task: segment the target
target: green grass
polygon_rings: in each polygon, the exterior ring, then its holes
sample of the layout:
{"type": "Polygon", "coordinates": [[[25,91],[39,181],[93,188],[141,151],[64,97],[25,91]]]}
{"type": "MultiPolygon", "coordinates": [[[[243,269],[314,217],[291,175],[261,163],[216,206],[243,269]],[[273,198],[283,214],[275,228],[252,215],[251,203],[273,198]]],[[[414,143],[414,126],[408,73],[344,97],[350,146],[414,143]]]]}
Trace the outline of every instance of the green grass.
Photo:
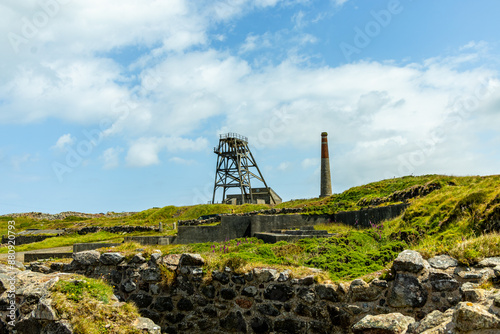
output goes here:
{"type": "Polygon", "coordinates": [[[381,238],[380,233],[372,228],[367,230],[354,230],[328,238],[304,239],[294,243],[290,243],[282,241],[275,244],[264,244],[261,240],[254,238],[241,238],[220,243],[213,242],[184,245],[150,246],[146,247],[135,244],[130,245],[124,244],[114,249],[130,257],[138,247],[144,248],[147,254],[152,253],[152,248],[159,249],[165,254],[186,253],[200,253],[207,261],[206,270],[221,269],[228,266],[237,271],[257,266],[274,266],[291,269],[295,272],[300,272],[304,267],[324,269],[329,279],[334,280],[348,279],[365,275],[375,271],[383,269],[386,264],[390,262],[407,246],[404,242],[388,240],[381,238]]]}
{"type": "Polygon", "coordinates": [[[95,299],[102,302],[106,304],[109,303],[110,298],[113,294],[113,289],[102,281],[97,280],[95,279],[87,278],[85,279],[68,281],[62,280],[55,285],[54,290],[62,293],[66,295],[68,299],[73,301],[78,302],[82,300],[87,297],[95,299]]]}
{"type": "Polygon", "coordinates": [[[84,277],[85,276],[73,275],[72,277],[64,278],[58,281],[51,289],[52,304],[59,316],[69,320],[73,327],[75,333],[86,334],[111,333],[121,334],[134,333],[140,334],[140,331],[132,327],[131,323],[140,316],[136,307],[130,303],[112,305],[111,301],[113,294],[113,288],[103,281],[84,277]]]}
{"type": "MultiPolygon", "coordinates": [[[[16,252],[22,252],[40,249],[44,249],[58,247],[70,246],[76,243],[95,242],[99,241],[116,242],[121,242],[124,240],[122,235],[119,235],[107,232],[99,232],[83,235],[79,235],[75,233],[70,235],[49,238],[39,242],[16,246],[16,252]]],[[[0,253],[6,253],[8,249],[4,247],[0,249],[0,253]]]]}
{"type": "MultiPolygon", "coordinates": [[[[328,224],[314,227],[339,234],[336,238],[305,240],[294,243],[279,243],[275,245],[264,245],[250,238],[251,244],[240,240],[219,244],[210,243],[189,245],[157,246],[165,253],[196,252],[208,257],[209,266],[216,267],[231,263],[235,265],[269,265],[294,267],[313,266],[327,270],[333,279],[349,278],[375,271],[390,263],[398,250],[404,247],[418,250],[427,257],[439,254],[457,254],[464,263],[472,263],[485,256],[500,256],[500,249],[490,245],[490,240],[496,240],[491,233],[500,230],[500,176],[478,176],[460,177],[437,175],[425,175],[388,179],[349,189],[342,193],[323,198],[303,199],[281,203],[277,208],[304,208],[308,214],[330,214],[342,211],[358,210],[371,199],[383,198],[385,206],[396,202],[387,201],[394,192],[405,191],[417,185],[438,184],[440,188],[424,196],[408,199],[410,205],[403,215],[384,223],[382,227],[375,229],[357,230],[349,226],[338,224],[328,224]],[[470,243],[470,249],[459,252],[457,247],[470,243]]],[[[179,220],[195,219],[203,215],[246,212],[270,208],[266,205],[249,205],[235,206],[223,204],[208,204],[182,207],[169,206],[145,210],[128,217],[115,218],[77,219],[70,217],[62,221],[36,221],[26,218],[16,218],[16,231],[28,228],[66,228],[86,226],[143,225],[152,226],[161,221],[167,225],[179,220]]],[[[108,241],[121,242],[123,235],[102,232],[85,236],[73,235],[51,238],[39,243],[17,247],[19,251],[70,245],[75,242],[108,241]]],[[[0,229],[5,233],[9,217],[2,217],[0,229]]]]}

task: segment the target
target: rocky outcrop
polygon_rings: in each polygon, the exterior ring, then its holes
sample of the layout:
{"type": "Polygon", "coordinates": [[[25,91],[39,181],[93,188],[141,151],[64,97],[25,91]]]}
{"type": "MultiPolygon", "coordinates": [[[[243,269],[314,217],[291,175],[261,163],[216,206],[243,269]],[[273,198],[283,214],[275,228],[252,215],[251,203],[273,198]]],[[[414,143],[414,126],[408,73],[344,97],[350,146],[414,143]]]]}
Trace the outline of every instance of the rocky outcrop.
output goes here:
{"type": "MultiPolygon", "coordinates": [[[[74,272],[93,277],[105,277],[114,287],[116,296],[122,301],[134,301],[143,316],[160,325],[163,333],[204,333],[208,331],[212,333],[240,332],[245,333],[421,333],[429,334],[446,333],[499,333],[500,294],[490,290],[478,289],[481,283],[497,279],[500,274],[497,257],[486,259],[475,267],[468,268],[460,266],[456,260],[446,256],[439,256],[425,261],[418,252],[406,251],[399,254],[387,279],[375,279],[368,282],[359,278],[349,283],[316,283],[313,275],[295,279],[288,270],[282,272],[269,268],[257,268],[244,273],[237,273],[230,269],[207,271],[202,257],[196,254],[174,254],[163,256],[159,253],[154,253],[149,260],[138,254],[127,260],[117,253],[98,254],[95,250],[75,254],[72,264],[52,264],[50,269],[74,272]]],[[[30,268],[42,268],[33,263],[30,268]]]]}
{"type": "MultiPolygon", "coordinates": [[[[44,274],[28,270],[23,271],[9,266],[0,265],[0,333],[39,334],[73,334],[73,329],[68,320],[61,318],[57,313],[53,307],[50,288],[61,279],[68,279],[69,274],[65,273],[56,273],[44,274]]],[[[160,327],[154,324],[152,320],[144,318],[138,318],[133,325],[144,333],[156,334],[160,334],[160,327]]],[[[80,256],[76,258],[83,262],[96,264],[92,261],[87,261],[88,257],[80,256]]],[[[121,305],[121,303],[117,303],[112,307],[121,305]]]]}
{"type": "Polygon", "coordinates": [[[353,326],[353,332],[357,334],[359,333],[370,334],[399,334],[406,333],[408,326],[414,323],[416,321],[411,317],[402,315],[401,313],[391,313],[389,314],[379,315],[375,316],[369,315],[366,316],[360,321],[353,326]]]}
{"type": "Polygon", "coordinates": [[[395,192],[386,197],[376,198],[363,198],[359,201],[358,201],[357,205],[361,207],[366,206],[377,206],[389,202],[404,202],[412,198],[425,196],[436,190],[441,189],[441,184],[437,182],[430,182],[424,185],[416,185],[400,191],[395,192]]]}

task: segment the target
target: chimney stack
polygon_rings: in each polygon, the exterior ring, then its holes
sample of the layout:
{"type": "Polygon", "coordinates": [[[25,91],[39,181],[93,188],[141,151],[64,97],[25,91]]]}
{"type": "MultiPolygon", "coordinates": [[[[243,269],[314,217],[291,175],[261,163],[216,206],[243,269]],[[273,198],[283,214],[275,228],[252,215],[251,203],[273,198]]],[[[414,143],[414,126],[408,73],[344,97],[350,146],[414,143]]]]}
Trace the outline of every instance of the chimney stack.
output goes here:
{"type": "Polygon", "coordinates": [[[331,177],[329,159],[327,132],[323,132],[321,135],[321,178],[320,193],[320,197],[324,197],[331,196],[332,194],[331,181],[331,177]]]}

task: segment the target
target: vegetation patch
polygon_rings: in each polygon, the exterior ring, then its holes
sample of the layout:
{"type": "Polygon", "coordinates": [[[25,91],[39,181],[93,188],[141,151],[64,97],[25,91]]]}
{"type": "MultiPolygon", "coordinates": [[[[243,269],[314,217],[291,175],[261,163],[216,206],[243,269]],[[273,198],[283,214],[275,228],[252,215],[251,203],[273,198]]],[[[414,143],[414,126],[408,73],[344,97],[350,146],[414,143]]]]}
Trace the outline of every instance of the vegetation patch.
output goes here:
{"type": "Polygon", "coordinates": [[[500,255],[500,233],[492,233],[469,239],[454,245],[448,251],[449,255],[457,259],[461,263],[469,266],[477,263],[487,257],[492,257],[500,255]]]}
{"type": "Polygon", "coordinates": [[[132,303],[117,303],[112,301],[113,289],[103,281],[75,275],[67,280],[59,280],[51,289],[52,293],[53,307],[61,318],[68,319],[72,325],[75,333],[80,334],[88,334],[107,333],[112,334],[141,333],[131,325],[133,319],[140,317],[137,309],[132,303]]]}
{"type": "MultiPolygon", "coordinates": [[[[307,267],[321,268],[333,279],[349,279],[366,275],[371,272],[383,272],[400,250],[406,248],[418,250],[427,258],[442,254],[449,254],[465,264],[472,264],[487,256],[500,256],[499,238],[500,224],[500,175],[460,177],[437,175],[423,175],[384,180],[353,188],[329,197],[295,200],[278,204],[276,208],[302,208],[309,214],[332,214],[342,211],[358,210],[369,205],[391,205],[404,200],[410,205],[401,216],[366,229],[334,223],[314,227],[337,235],[330,238],[307,239],[292,243],[282,242],[273,245],[263,244],[259,239],[245,238],[217,243],[212,242],[187,245],[145,246],[137,244],[124,244],[113,249],[123,252],[129,258],[140,250],[146,258],[158,248],[165,254],[190,252],[201,254],[207,261],[207,269],[230,267],[237,270],[261,266],[290,269],[297,272],[305,272],[307,267]]],[[[70,217],[63,221],[41,221],[23,217],[16,219],[16,232],[29,228],[63,228],[87,226],[144,225],[157,225],[161,221],[168,229],[175,221],[194,219],[206,215],[248,212],[271,208],[267,205],[245,205],[207,204],[193,206],[152,208],[127,217],[104,217],[75,221],[70,217]]],[[[16,250],[21,251],[70,245],[76,242],[105,241],[122,242],[122,235],[102,232],[82,236],[75,234],[51,238],[35,244],[19,246],[16,250]]],[[[7,223],[11,217],[0,217],[0,227],[5,234],[7,223]]],[[[174,234],[175,230],[169,230],[168,234],[174,234]]]]}
{"type": "Polygon", "coordinates": [[[382,269],[390,262],[403,250],[407,247],[406,243],[399,241],[391,241],[380,239],[380,236],[374,231],[355,231],[351,232],[331,238],[311,239],[305,239],[298,242],[303,248],[307,258],[304,263],[306,265],[327,270],[333,280],[344,280],[359,277],[382,269]]]}

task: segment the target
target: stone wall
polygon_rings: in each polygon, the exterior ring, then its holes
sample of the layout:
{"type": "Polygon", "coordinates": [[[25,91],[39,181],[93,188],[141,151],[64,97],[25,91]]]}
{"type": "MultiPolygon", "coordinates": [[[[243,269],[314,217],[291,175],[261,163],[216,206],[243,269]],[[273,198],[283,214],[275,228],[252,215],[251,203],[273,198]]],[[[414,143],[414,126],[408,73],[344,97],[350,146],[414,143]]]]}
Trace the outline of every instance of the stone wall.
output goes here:
{"type": "Polygon", "coordinates": [[[128,261],[119,253],[99,253],[95,250],[74,254],[72,264],[52,264],[50,268],[37,264],[31,265],[31,270],[76,272],[91,277],[104,277],[112,284],[119,299],[135,302],[143,315],[161,326],[163,333],[225,333],[229,332],[252,333],[422,333],[498,333],[500,329],[500,294],[494,290],[479,289],[479,284],[489,281],[495,284],[500,283],[500,258],[488,258],[471,268],[460,266],[455,259],[446,256],[439,256],[425,261],[418,252],[404,251],[399,255],[386,279],[375,279],[369,282],[359,279],[346,283],[317,283],[315,277],[293,278],[289,271],[280,272],[267,268],[257,268],[245,273],[237,273],[228,268],[223,271],[207,271],[202,258],[195,254],[171,255],[164,256],[155,252],[148,261],[141,254],[137,254],[128,261]]]}
{"type": "Polygon", "coordinates": [[[94,233],[102,231],[113,233],[125,233],[140,232],[159,231],[159,228],[156,226],[130,226],[126,225],[124,226],[103,226],[105,227],[97,226],[90,226],[81,228],[77,230],[77,234],[84,235],[90,233],[94,233]]]}
{"type": "MultiPolygon", "coordinates": [[[[42,241],[48,238],[51,238],[57,236],[55,235],[27,235],[25,236],[21,235],[17,235],[15,239],[16,245],[20,245],[32,243],[42,241]]],[[[2,235],[1,243],[3,244],[7,244],[9,240],[7,235],[2,235]]]]}
{"type": "Polygon", "coordinates": [[[51,214],[39,212],[18,213],[14,213],[2,215],[2,217],[9,217],[16,218],[23,217],[41,220],[62,220],[70,217],[85,218],[89,219],[93,218],[106,217],[112,218],[123,217],[128,217],[138,212],[125,212],[119,213],[109,212],[105,214],[103,213],[94,214],[68,211],[55,214],[51,214]]]}

